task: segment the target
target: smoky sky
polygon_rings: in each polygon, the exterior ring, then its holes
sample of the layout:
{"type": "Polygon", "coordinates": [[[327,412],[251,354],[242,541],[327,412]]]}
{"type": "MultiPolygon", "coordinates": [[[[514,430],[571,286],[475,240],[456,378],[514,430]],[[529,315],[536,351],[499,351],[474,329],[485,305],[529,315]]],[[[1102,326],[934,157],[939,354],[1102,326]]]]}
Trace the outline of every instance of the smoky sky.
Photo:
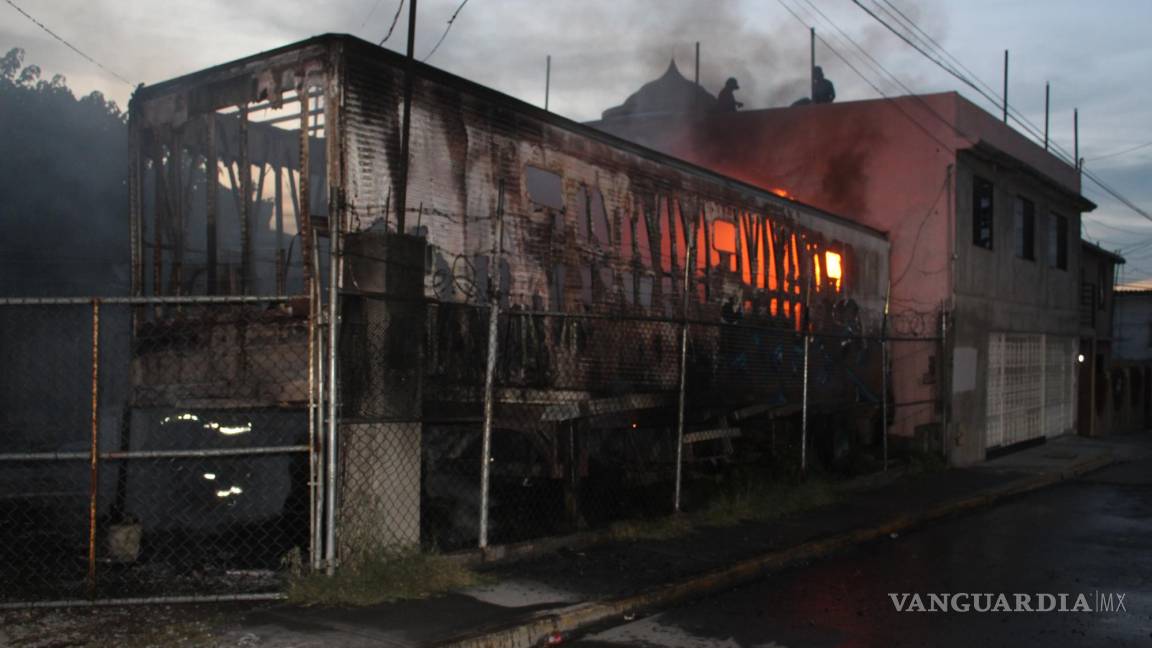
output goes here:
{"type": "MultiPolygon", "coordinates": [[[[749,108],[783,106],[806,94],[810,25],[869,80],[865,81],[822,42],[816,49],[817,61],[836,85],[838,101],[877,98],[876,87],[887,96],[956,90],[998,116],[999,109],[896,38],[847,0],[468,0],[446,40],[429,63],[534,104],[544,105],[545,56],[552,55],[551,110],[579,121],[592,120],[664,71],[672,58],[688,79],[694,72],[694,42],[701,42],[701,83],[714,94],[731,75],[741,82],[738,97],[749,108]],[[904,84],[896,84],[838,33],[837,26],[904,84]],[[798,22],[783,5],[801,15],[798,22]]],[[[1147,211],[1152,211],[1152,147],[1116,158],[1093,159],[1152,139],[1152,123],[1146,117],[1152,94],[1146,71],[1152,68],[1152,42],[1145,33],[1152,22],[1152,4],[1144,0],[1110,0],[1105,6],[1074,0],[969,0],[889,0],[998,93],[1002,82],[1004,49],[1011,49],[1010,102],[1041,129],[1044,121],[1044,83],[1052,83],[1051,140],[1072,152],[1072,108],[1080,108],[1081,154],[1091,169],[1147,211]]],[[[322,5],[294,0],[170,0],[160,3],[137,0],[15,0],[68,40],[132,82],[153,83],[325,32],[350,33],[377,43],[383,36],[400,0],[333,0],[322,5]]],[[[35,27],[7,5],[0,5],[0,49],[19,45],[49,75],[62,72],[79,94],[98,89],[124,106],[133,88],[100,71],[35,27]]],[[[1101,206],[1085,219],[1084,236],[1115,250],[1152,238],[1152,224],[1087,181],[1083,193],[1101,206]]],[[[415,55],[426,57],[460,0],[420,0],[415,55]]],[[[1152,278],[1152,260],[1135,259],[1124,270],[1128,279],[1152,278]]],[[[407,8],[386,47],[405,51],[407,8]]]]}

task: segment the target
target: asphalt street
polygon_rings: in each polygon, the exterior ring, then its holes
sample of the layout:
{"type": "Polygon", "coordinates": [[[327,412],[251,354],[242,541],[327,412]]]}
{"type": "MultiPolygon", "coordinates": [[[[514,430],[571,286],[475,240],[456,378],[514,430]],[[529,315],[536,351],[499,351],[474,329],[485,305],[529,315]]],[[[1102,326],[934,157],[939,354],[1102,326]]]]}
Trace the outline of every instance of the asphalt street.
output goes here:
{"type": "Polygon", "coordinates": [[[1111,466],[1067,483],[1007,501],[997,507],[940,522],[908,534],[867,544],[812,564],[777,573],[756,584],[590,634],[571,644],[584,647],[659,646],[664,648],[858,646],[1152,646],[1152,458],[1111,466]],[[915,593],[929,609],[932,595],[955,594],[1005,595],[1009,607],[1023,606],[1015,595],[1024,594],[1033,611],[996,611],[997,597],[957,598],[961,611],[898,611],[890,593],[909,607],[915,593]],[[1037,612],[1052,602],[1039,594],[1052,594],[1059,608],[1059,594],[1067,594],[1065,608],[1073,609],[1080,593],[1093,611],[1037,612]]]}

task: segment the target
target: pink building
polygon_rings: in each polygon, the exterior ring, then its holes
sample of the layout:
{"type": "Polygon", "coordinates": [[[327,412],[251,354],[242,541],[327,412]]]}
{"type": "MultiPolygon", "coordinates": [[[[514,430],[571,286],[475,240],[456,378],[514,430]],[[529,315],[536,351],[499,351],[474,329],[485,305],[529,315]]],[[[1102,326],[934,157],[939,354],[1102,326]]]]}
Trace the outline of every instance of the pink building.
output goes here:
{"type": "Polygon", "coordinates": [[[929,95],[724,113],[705,111],[670,113],[633,98],[629,103],[646,107],[646,111],[619,111],[591,125],[616,135],[843,216],[888,233],[891,243],[891,322],[910,317],[909,333],[939,335],[941,308],[948,312],[948,333],[941,365],[938,345],[893,342],[892,346],[894,415],[888,432],[938,447],[944,438],[951,462],[962,465],[982,461],[987,453],[1022,442],[1074,431],[1076,414],[1076,364],[1079,347],[1080,216],[1096,206],[1081,196],[1079,172],[955,92],[929,95]]]}

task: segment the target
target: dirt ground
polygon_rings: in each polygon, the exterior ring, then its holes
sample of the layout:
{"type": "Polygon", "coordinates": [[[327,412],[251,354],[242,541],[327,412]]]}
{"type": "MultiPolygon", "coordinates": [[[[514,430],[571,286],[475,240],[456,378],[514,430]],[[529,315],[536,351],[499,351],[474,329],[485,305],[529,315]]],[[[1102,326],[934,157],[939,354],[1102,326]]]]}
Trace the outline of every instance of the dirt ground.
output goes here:
{"type": "MultiPolygon", "coordinates": [[[[236,629],[231,620],[240,618],[266,604],[238,603],[218,603],[203,605],[171,605],[9,610],[0,611],[0,646],[19,648],[63,648],[76,646],[118,648],[246,646],[245,637],[229,631],[236,629]],[[226,643],[219,639],[227,633],[226,643]]],[[[247,643],[255,645],[256,637],[247,643]]]]}

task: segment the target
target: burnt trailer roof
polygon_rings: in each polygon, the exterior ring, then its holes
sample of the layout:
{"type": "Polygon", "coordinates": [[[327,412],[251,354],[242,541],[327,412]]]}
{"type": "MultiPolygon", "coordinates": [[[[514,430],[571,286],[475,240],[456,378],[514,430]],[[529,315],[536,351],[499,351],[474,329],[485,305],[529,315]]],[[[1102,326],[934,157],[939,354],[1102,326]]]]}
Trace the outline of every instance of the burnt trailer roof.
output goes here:
{"type": "MultiPolygon", "coordinates": [[[[837,223],[886,240],[887,233],[803,202],[721,174],[618,137],[544,109],[493,89],[416,60],[409,62],[405,56],[351,35],[330,33],[320,35],[137,89],[130,103],[130,113],[137,113],[139,102],[146,102],[172,94],[209,87],[237,101],[258,99],[255,88],[241,88],[227,82],[250,68],[259,68],[272,59],[283,59],[288,63],[296,53],[302,61],[307,50],[313,50],[312,56],[328,53],[330,61],[339,61],[343,51],[358,50],[357,54],[371,56],[399,69],[410,64],[416,76],[445,85],[549,124],[662,164],[719,182],[731,188],[754,193],[771,202],[791,204],[837,223]]],[[[200,109],[209,108],[201,104],[208,99],[190,97],[189,104],[200,109]]]]}

